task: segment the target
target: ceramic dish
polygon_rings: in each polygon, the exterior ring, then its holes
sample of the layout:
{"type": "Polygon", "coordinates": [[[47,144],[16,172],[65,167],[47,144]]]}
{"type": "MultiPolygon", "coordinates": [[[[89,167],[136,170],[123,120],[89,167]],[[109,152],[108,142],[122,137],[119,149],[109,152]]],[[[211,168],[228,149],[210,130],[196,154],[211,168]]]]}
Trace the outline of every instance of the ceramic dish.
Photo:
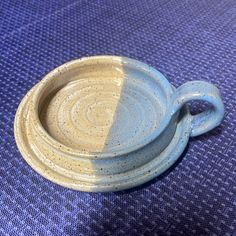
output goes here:
{"type": "Polygon", "coordinates": [[[95,56],[69,62],[55,69],[47,75],[29,91],[20,104],[16,114],[14,128],[16,143],[23,157],[33,169],[46,178],[60,185],[77,190],[98,192],[123,190],[139,185],[159,175],[169,168],[176,161],[183,151],[190,136],[197,136],[210,130],[220,124],[224,113],[224,107],[218,90],[214,85],[201,81],[191,81],[175,89],[161,73],[145,64],[129,58],[110,56],[95,56]],[[212,104],[212,108],[195,116],[191,116],[185,103],[193,99],[203,100],[212,104]]]}

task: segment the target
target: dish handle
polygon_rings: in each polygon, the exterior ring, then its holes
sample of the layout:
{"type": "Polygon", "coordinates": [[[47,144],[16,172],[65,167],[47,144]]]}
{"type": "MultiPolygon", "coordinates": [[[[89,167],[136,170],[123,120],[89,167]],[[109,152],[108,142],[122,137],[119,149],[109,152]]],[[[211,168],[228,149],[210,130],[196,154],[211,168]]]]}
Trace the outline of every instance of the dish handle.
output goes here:
{"type": "Polygon", "coordinates": [[[180,110],[183,105],[187,102],[194,100],[202,100],[207,102],[211,104],[212,108],[195,115],[191,115],[191,132],[190,136],[193,137],[197,136],[209,131],[218,126],[221,122],[223,118],[224,114],[224,106],[221,97],[220,92],[216,86],[207,82],[203,81],[191,81],[184,84],[177,88],[175,94],[173,95],[172,110],[172,114],[173,114],[180,110]]]}

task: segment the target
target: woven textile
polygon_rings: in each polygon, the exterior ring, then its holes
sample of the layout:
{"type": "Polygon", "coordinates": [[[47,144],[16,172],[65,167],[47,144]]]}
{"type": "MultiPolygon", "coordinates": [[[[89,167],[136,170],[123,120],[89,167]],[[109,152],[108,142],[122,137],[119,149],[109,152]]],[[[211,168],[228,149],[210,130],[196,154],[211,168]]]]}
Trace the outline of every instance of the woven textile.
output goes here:
{"type": "MultiPolygon", "coordinates": [[[[0,185],[0,235],[22,235],[26,236],[39,235],[196,235],[236,235],[236,77],[236,0],[184,0],[140,0],[66,1],[51,0],[33,1],[6,0],[0,2],[0,185]],[[174,86],[178,86],[189,80],[205,80],[216,84],[221,90],[226,109],[225,119],[219,127],[204,135],[191,139],[179,162],[170,170],[147,184],[131,190],[115,193],[85,193],[68,189],[52,183],[42,177],[26,164],[15,144],[13,132],[13,124],[16,108],[27,91],[48,72],[63,63],[76,58],[97,54],[120,55],[140,60],[160,70],[174,86]]],[[[196,113],[204,108],[205,104],[196,103],[191,110],[196,113]]]]}

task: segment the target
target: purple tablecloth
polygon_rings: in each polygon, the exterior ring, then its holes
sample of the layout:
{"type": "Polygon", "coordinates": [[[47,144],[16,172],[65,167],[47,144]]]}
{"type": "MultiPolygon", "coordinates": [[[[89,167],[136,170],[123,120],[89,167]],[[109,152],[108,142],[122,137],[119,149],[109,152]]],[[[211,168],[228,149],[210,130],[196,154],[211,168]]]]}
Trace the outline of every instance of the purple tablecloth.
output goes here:
{"type": "MultiPolygon", "coordinates": [[[[26,236],[39,235],[196,235],[236,235],[236,150],[235,146],[236,124],[236,0],[188,0],[184,1],[172,0],[139,0],[67,1],[30,1],[8,0],[0,2],[0,184],[0,235],[22,235],[26,236]],[[212,132],[190,140],[188,147],[177,164],[168,172],[141,187],[117,193],[85,193],[64,188],[50,182],[39,175],[27,165],[16,147],[13,134],[13,122],[16,109],[26,92],[50,70],[67,61],[86,55],[111,54],[126,56],[143,61],[163,72],[173,85],[178,86],[189,80],[205,80],[216,84],[222,92],[226,111],[225,118],[222,124],[212,132]]],[[[192,109],[195,113],[203,108],[203,104],[196,104],[192,109]]]]}

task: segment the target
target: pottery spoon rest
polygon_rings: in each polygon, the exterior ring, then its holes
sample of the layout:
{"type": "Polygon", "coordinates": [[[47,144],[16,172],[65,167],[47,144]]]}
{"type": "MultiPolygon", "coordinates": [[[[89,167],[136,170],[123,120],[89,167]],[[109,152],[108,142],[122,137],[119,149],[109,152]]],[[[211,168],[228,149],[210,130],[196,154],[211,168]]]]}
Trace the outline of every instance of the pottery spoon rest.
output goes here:
{"type": "Polygon", "coordinates": [[[203,81],[194,81],[188,82],[175,89],[160,72],[145,64],[129,58],[114,56],[95,56],[71,61],[55,69],[47,75],[29,91],[20,104],[15,117],[14,132],[17,145],[23,157],[32,168],[46,178],[60,185],[77,190],[94,192],[115,191],[126,189],[142,184],[164,172],[177,160],[185,148],[190,136],[196,136],[204,133],[218,126],[223,119],[224,108],[219,91],[214,85],[203,81]],[[193,100],[202,100],[210,103],[212,108],[194,116],[190,115],[186,102],[193,100]]]}

